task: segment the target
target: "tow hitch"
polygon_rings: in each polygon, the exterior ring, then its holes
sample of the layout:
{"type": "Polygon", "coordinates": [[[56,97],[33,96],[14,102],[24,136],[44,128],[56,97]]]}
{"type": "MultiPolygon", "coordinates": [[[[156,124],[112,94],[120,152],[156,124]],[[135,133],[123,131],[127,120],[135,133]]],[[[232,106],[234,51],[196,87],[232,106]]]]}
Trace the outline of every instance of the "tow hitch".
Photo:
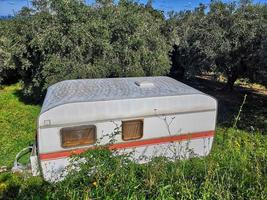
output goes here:
{"type": "Polygon", "coordinates": [[[16,155],[14,163],[12,168],[11,171],[15,173],[18,172],[20,173],[25,172],[32,172],[30,173],[34,176],[36,176],[40,175],[39,166],[38,160],[36,152],[36,148],[35,144],[33,144],[23,149],[16,155]],[[19,160],[23,157],[29,153],[31,153],[29,163],[25,165],[19,162],[19,160]]]}

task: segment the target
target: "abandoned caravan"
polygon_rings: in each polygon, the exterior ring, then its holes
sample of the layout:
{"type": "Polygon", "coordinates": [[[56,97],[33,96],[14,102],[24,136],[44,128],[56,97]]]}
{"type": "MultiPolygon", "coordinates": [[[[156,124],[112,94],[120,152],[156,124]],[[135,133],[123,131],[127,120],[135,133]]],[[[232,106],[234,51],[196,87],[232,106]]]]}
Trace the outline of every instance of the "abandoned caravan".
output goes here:
{"type": "Polygon", "coordinates": [[[169,77],[139,77],[137,78],[120,78],[98,79],[68,80],[57,83],[49,87],[41,111],[37,124],[37,131],[36,144],[32,147],[31,164],[33,175],[40,173],[48,181],[56,181],[64,169],[70,162],[70,155],[81,153],[98,145],[105,145],[111,150],[115,149],[122,153],[133,151],[132,158],[139,162],[145,162],[154,157],[163,156],[173,159],[187,158],[193,156],[207,156],[211,149],[215,132],[217,109],[217,102],[214,98],[169,77]],[[113,143],[109,144],[109,135],[113,137],[113,143]]]}

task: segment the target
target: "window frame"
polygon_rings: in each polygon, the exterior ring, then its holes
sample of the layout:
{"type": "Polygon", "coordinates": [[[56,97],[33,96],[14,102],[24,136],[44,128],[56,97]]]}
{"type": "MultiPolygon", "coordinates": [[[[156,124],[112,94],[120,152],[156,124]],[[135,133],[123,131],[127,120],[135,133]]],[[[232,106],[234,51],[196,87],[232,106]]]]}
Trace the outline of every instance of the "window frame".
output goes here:
{"type": "Polygon", "coordinates": [[[144,134],[144,119],[133,119],[129,120],[124,120],[122,121],[121,130],[121,137],[123,141],[131,141],[138,140],[142,138],[143,138],[144,134]],[[142,122],[142,132],[140,136],[141,137],[130,139],[126,139],[124,138],[123,127],[123,123],[131,122],[135,122],[133,121],[138,121],[142,122]]]}
{"type": "Polygon", "coordinates": [[[65,149],[74,148],[88,146],[96,144],[97,140],[97,129],[96,125],[81,125],[79,126],[74,126],[66,127],[62,127],[60,130],[60,146],[65,149]],[[81,144],[73,146],[64,146],[63,143],[63,136],[64,132],[63,134],[64,129],[78,129],[79,131],[79,128],[85,128],[83,129],[89,128],[93,128],[94,130],[94,141],[93,143],[85,144],[81,144]]]}

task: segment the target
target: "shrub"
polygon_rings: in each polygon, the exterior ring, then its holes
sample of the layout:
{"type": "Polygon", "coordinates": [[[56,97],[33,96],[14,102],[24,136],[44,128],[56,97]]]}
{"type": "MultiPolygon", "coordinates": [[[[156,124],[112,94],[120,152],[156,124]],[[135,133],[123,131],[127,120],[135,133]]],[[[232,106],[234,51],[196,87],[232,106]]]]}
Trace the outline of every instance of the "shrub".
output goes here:
{"type": "Polygon", "coordinates": [[[262,49],[262,42],[266,36],[267,30],[267,17],[266,13],[267,5],[254,4],[250,1],[244,1],[225,3],[221,1],[212,1],[209,5],[208,9],[202,4],[193,11],[186,11],[179,13],[172,14],[168,20],[171,27],[175,27],[177,41],[172,52],[172,73],[177,76],[192,76],[206,72],[211,72],[216,75],[224,74],[227,78],[227,89],[232,90],[234,84],[237,79],[243,77],[248,78],[254,81],[260,81],[254,75],[261,70],[263,57],[261,59],[262,49]]]}
{"type": "Polygon", "coordinates": [[[4,173],[0,175],[0,199],[15,199],[18,195],[21,184],[21,180],[19,176],[11,174],[12,173],[4,173]]]}
{"type": "Polygon", "coordinates": [[[171,46],[167,44],[166,39],[161,29],[165,23],[162,14],[156,15],[150,10],[143,6],[131,1],[121,1],[117,4],[111,2],[99,1],[95,6],[88,6],[78,0],[70,1],[56,1],[54,0],[50,2],[50,9],[37,12],[28,16],[18,16],[16,20],[16,28],[14,29],[16,40],[15,48],[13,52],[13,58],[19,69],[22,77],[22,81],[24,85],[24,94],[36,99],[40,99],[47,87],[52,84],[67,79],[109,77],[142,76],[150,76],[167,74],[170,68],[169,53],[171,46]]]}
{"type": "Polygon", "coordinates": [[[12,57],[10,52],[11,48],[11,41],[9,36],[11,31],[10,26],[12,26],[13,21],[11,20],[0,20],[0,85],[6,83],[10,83],[18,81],[18,76],[16,68],[13,62],[12,61],[12,57]]]}
{"type": "Polygon", "coordinates": [[[142,165],[134,163],[126,156],[115,156],[107,150],[91,150],[80,156],[88,162],[81,164],[79,172],[75,171],[69,174],[65,180],[56,184],[55,187],[61,189],[55,190],[54,197],[59,197],[63,199],[83,199],[81,198],[120,199],[124,198],[133,199],[233,199],[266,199],[267,195],[267,191],[265,187],[267,179],[266,163],[267,159],[267,148],[264,136],[255,133],[255,135],[244,132],[237,129],[219,129],[215,141],[216,142],[210,155],[204,158],[194,158],[187,160],[177,160],[173,162],[163,158],[156,158],[150,162],[142,165]]]}
{"type": "MultiPolygon", "coordinates": [[[[25,177],[21,175],[13,175],[9,173],[0,174],[0,198],[9,199],[13,198],[22,199],[266,199],[267,195],[266,185],[267,183],[267,173],[266,169],[267,155],[266,137],[257,133],[249,133],[236,129],[224,129],[218,128],[214,145],[211,154],[204,158],[193,158],[186,160],[182,160],[170,161],[164,158],[156,158],[150,162],[145,164],[138,164],[130,160],[128,156],[113,155],[110,151],[103,149],[99,149],[91,150],[74,158],[74,160],[83,158],[86,162],[79,164],[79,171],[75,170],[70,172],[63,181],[52,184],[46,183],[39,177],[25,177]]],[[[72,163],[77,167],[77,162],[72,163]]]]}

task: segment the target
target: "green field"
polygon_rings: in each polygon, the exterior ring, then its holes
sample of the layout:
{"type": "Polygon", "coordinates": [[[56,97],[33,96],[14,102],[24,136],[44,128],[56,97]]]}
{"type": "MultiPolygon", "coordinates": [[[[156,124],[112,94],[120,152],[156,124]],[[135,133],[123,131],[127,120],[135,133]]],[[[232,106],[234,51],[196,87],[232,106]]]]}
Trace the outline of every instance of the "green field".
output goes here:
{"type": "MultiPolygon", "coordinates": [[[[0,8],[0,200],[17,199],[33,200],[54,199],[84,199],[119,199],[143,200],[158,199],[188,199],[207,200],[211,199],[256,200],[267,200],[267,2],[247,0],[209,0],[194,2],[191,6],[185,5],[173,6],[172,1],[147,0],[97,0],[93,1],[71,0],[27,0],[27,6],[17,5],[17,9],[8,16],[1,16],[1,12],[8,10],[0,8]],[[185,160],[169,159],[160,156],[145,164],[139,164],[132,161],[129,154],[117,155],[102,146],[73,157],[75,166],[70,165],[70,171],[63,181],[51,184],[45,181],[41,176],[33,177],[29,170],[13,172],[12,168],[16,154],[35,141],[36,124],[47,89],[56,83],[66,80],[103,78],[149,77],[153,76],[169,76],[217,99],[218,105],[216,132],[211,153],[205,157],[194,158],[188,144],[186,149],[191,157],[185,160]]],[[[24,165],[29,161],[29,155],[20,160],[24,165]]]]}
{"type": "MultiPolygon", "coordinates": [[[[23,175],[13,175],[9,172],[0,174],[0,199],[10,199],[14,198],[21,199],[105,199],[213,199],[267,199],[267,136],[254,131],[250,132],[243,130],[218,126],[217,132],[212,152],[207,158],[198,158],[181,161],[170,162],[163,159],[157,159],[149,163],[141,165],[133,163],[124,157],[114,157],[109,152],[96,150],[83,155],[89,162],[81,167],[81,171],[72,174],[63,182],[52,185],[43,181],[41,178],[28,178],[23,175]],[[94,174],[88,175],[88,170],[93,166],[99,166],[97,171],[94,174]]],[[[17,152],[34,140],[35,128],[35,124],[41,106],[35,105],[27,105],[19,99],[20,86],[17,84],[1,88],[0,91],[0,146],[1,150],[0,161],[1,166],[6,165],[11,167],[12,163],[17,152]]]]}
{"type": "Polygon", "coordinates": [[[38,116],[40,110],[40,106],[26,105],[19,101],[19,96],[17,93],[19,92],[20,86],[17,84],[0,89],[0,144],[1,148],[0,161],[0,166],[6,165],[7,166],[11,166],[14,160],[15,156],[22,148],[26,147],[34,140],[35,128],[35,123],[38,116]]]}

